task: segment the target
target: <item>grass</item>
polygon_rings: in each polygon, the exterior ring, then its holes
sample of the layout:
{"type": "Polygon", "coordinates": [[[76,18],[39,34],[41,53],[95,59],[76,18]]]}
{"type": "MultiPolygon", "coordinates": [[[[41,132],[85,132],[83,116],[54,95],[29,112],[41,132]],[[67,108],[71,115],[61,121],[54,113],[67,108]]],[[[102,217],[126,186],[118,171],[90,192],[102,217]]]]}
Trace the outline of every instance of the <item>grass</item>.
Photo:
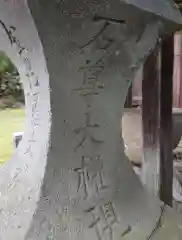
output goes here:
{"type": "Polygon", "coordinates": [[[23,131],[25,118],[25,114],[24,109],[8,109],[4,110],[0,110],[0,165],[10,158],[13,152],[12,137],[13,133],[16,132],[23,131]]]}

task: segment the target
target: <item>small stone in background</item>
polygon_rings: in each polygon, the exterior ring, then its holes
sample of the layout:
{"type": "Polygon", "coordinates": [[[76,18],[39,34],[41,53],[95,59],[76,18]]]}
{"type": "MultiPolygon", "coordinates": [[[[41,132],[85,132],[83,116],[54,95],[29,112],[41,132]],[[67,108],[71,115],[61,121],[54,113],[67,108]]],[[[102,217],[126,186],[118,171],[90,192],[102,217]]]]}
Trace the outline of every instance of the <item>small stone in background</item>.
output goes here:
{"type": "Polygon", "coordinates": [[[23,135],[23,132],[15,132],[17,133],[13,133],[13,143],[14,151],[18,146],[19,144],[22,139],[23,135]]]}

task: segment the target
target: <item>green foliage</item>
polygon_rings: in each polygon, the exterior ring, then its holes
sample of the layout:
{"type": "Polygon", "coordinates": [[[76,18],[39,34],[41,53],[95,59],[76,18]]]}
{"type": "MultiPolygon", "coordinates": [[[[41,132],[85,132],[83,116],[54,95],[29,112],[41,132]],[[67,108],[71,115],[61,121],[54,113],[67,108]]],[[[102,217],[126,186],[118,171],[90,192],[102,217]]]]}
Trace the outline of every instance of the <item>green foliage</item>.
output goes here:
{"type": "Polygon", "coordinates": [[[8,73],[17,72],[18,75],[18,73],[16,67],[14,65],[8,57],[3,51],[0,51],[0,73],[2,74],[8,72],[8,73]]]}
{"type": "Polygon", "coordinates": [[[24,102],[24,96],[21,83],[19,74],[15,66],[4,52],[0,51],[0,98],[3,98],[9,96],[13,96],[15,100],[22,102],[24,102]]]}

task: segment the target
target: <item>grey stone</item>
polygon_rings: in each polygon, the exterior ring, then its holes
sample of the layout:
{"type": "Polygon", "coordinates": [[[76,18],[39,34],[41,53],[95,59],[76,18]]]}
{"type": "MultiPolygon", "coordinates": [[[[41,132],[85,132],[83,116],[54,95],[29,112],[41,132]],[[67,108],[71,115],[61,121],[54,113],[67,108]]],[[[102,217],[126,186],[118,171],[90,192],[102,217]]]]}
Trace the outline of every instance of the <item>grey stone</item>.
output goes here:
{"type": "MultiPolygon", "coordinates": [[[[47,239],[84,240],[152,239],[161,217],[165,211],[158,200],[151,196],[144,190],[124,154],[123,143],[120,132],[120,120],[128,87],[136,72],[157,43],[159,35],[169,33],[177,29],[182,20],[178,10],[172,6],[170,1],[153,1],[135,1],[137,6],[119,0],[105,1],[50,1],[46,0],[12,1],[8,0],[0,2],[0,45],[17,66],[24,84],[27,112],[27,118],[24,136],[23,140],[14,156],[0,170],[0,240],[43,240],[47,239]],[[160,16],[155,10],[158,3],[160,7],[160,16]],[[146,11],[146,3],[150,3],[146,11]]],[[[176,226],[180,237],[182,233],[180,227],[176,226]]]]}
{"type": "Polygon", "coordinates": [[[21,141],[23,136],[23,132],[15,132],[17,133],[13,133],[13,146],[14,150],[17,149],[18,146],[21,141]]]}

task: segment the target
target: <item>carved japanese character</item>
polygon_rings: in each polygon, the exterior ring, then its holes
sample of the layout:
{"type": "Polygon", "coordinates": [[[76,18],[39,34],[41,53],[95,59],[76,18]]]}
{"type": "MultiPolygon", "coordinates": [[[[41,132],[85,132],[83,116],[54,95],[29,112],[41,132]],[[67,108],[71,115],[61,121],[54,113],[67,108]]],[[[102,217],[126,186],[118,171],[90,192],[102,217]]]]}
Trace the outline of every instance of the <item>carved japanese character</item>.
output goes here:
{"type": "Polygon", "coordinates": [[[95,16],[93,20],[93,22],[103,22],[103,26],[101,28],[98,32],[98,33],[93,36],[87,43],[80,47],[82,51],[83,50],[95,42],[99,43],[99,49],[102,50],[107,50],[114,42],[116,40],[109,36],[109,37],[105,34],[107,30],[111,25],[115,24],[119,24],[121,25],[126,24],[125,21],[126,20],[121,20],[110,18],[103,17],[99,16],[95,16]]]}
{"type": "Polygon", "coordinates": [[[92,174],[92,180],[93,180],[96,193],[99,195],[100,190],[102,190],[106,188],[107,188],[107,187],[104,182],[103,169],[103,164],[101,159],[101,155],[100,157],[99,155],[95,157],[97,158],[92,161],[96,160],[95,161],[95,166],[97,166],[97,170],[96,172],[92,174]]]}
{"type": "Polygon", "coordinates": [[[86,62],[85,66],[81,67],[80,67],[78,71],[83,73],[83,78],[82,85],[78,88],[77,88],[73,90],[79,92],[79,95],[85,97],[83,96],[94,95],[98,95],[99,93],[100,85],[98,81],[99,80],[99,76],[102,72],[104,69],[104,63],[101,58],[97,62],[93,63],[89,60],[86,60],[86,62]]]}
{"type": "Polygon", "coordinates": [[[11,44],[13,44],[13,38],[11,30],[10,30],[2,20],[0,20],[0,24],[4,30],[11,44]]]}
{"type": "Polygon", "coordinates": [[[34,137],[35,133],[34,130],[31,135],[31,137],[28,141],[29,144],[25,152],[23,153],[26,154],[30,154],[31,159],[32,158],[32,154],[33,156],[32,151],[32,143],[35,143],[36,142],[34,137]]]}
{"type": "Polygon", "coordinates": [[[89,194],[89,190],[90,188],[94,189],[96,194],[99,195],[101,190],[102,190],[108,187],[104,184],[103,170],[103,166],[100,155],[95,158],[83,156],[82,157],[81,162],[81,166],[78,168],[72,169],[75,171],[74,172],[78,173],[78,183],[77,192],[83,192],[84,196],[84,199],[88,198],[89,194]],[[97,168],[93,169],[94,165],[97,168]]]}
{"type": "Polygon", "coordinates": [[[33,112],[32,115],[31,123],[33,127],[39,126],[40,124],[40,120],[41,120],[40,116],[40,112],[36,110],[36,111],[33,112]]]}
{"type": "Polygon", "coordinates": [[[87,198],[88,196],[88,185],[87,187],[89,179],[88,168],[88,163],[84,160],[86,160],[86,157],[83,156],[82,158],[81,165],[79,168],[75,168],[74,171],[74,172],[78,173],[78,185],[77,192],[81,190],[82,188],[84,193],[84,198],[87,198]]]}
{"type": "Polygon", "coordinates": [[[119,224],[119,222],[114,206],[112,202],[110,202],[100,207],[93,207],[86,210],[85,212],[91,214],[92,220],[92,221],[89,226],[89,228],[94,229],[96,229],[95,230],[98,240],[103,240],[107,239],[109,240],[113,240],[113,229],[114,225],[119,224]]]}
{"type": "Polygon", "coordinates": [[[77,150],[79,148],[85,145],[83,144],[88,140],[90,140],[92,143],[97,144],[101,144],[104,142],[101,140],[99,140],[94,137],[91,132],[92,129],[96,128],[100,128],[101,127],[97,124],[91,124],[90,121],[91,123],[90,117],[90,113],[86,113],[85,116],[85,124],[84,126],[79,128],[74,131],[76,135],[80,135],[82,136],[80,141],[76,147],[77,150]]]}

